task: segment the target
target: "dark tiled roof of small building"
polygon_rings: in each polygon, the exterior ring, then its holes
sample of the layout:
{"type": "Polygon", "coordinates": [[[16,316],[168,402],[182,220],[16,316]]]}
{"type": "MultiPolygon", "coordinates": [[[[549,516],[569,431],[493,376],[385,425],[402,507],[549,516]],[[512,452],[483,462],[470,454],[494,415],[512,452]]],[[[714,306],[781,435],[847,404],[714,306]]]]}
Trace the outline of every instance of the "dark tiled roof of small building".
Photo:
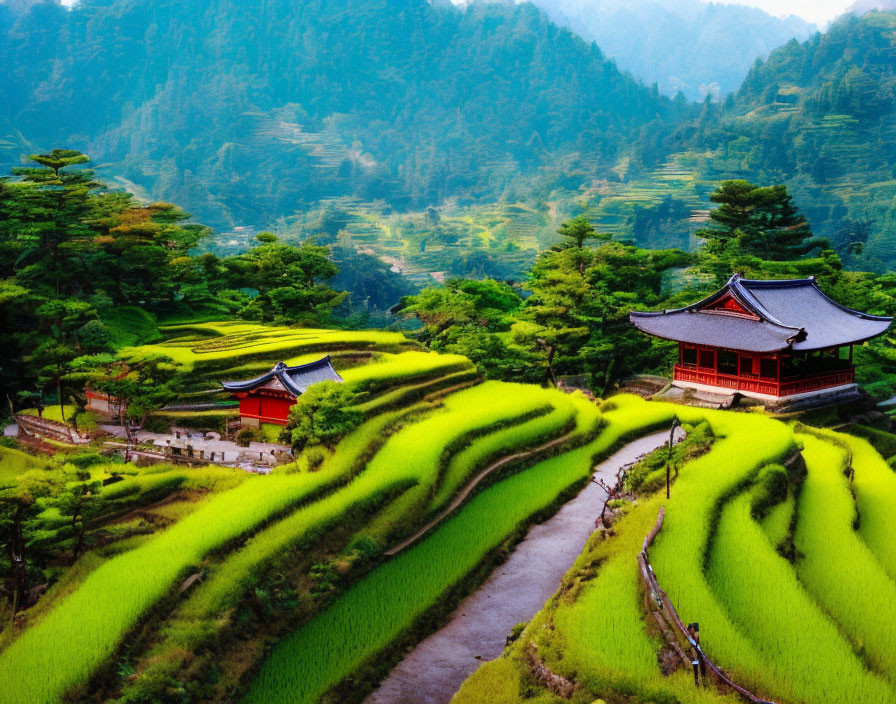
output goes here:
{"type": "Polygon", "coordinates": [[[656,312],[630,312],[630,321],[643,332],[659,337],[682,342],[754,352],[767,353],[790,349],[797,351],[810,351],[858,343],[883,334],[891,324],[892,318],[865,314],[842,306],[822,293],[814,278],[790,280],[749,280],[734,274],[725,287],[706,298],[685,308],[656,312]],[[733,298],[749,315],[740,315],[719,310],[706,310],[727,297],[733,298]]]}
{"type": "Polygon", "coordinates": [[[255,378],[244,381],[222,382],[223,389],[233,392],[241,392],[250,391],[268,384],[276,379],[283,387],[287,391],[297,397],[304,393],[310,385],[324,381],[344,382],[338,373],[333,369],[330,355],[318,360],[307,364],[289,367],[281,360],[270,372],[255,378]]]}

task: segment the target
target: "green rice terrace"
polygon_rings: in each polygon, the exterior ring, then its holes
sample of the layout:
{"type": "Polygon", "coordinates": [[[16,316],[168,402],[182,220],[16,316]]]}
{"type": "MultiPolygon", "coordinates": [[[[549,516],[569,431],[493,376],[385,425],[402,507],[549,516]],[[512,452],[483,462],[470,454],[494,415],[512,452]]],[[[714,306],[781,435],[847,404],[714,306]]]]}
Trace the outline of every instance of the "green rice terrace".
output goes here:
{"type": "MultiPolygon", "coordinates": [[[[727,411],[647,400],[623,393],[602,401],[533,385],[485,380],[465,357],[431,352],[397,332],[308,329],[225,321],[164,324],[157,339],[118,351],[133,363],[162,354],[171,360],[186,380],[176,403],[152,414],[146,426],[220,429],[242,413],[219,383],[263,376],[280,360],[296,368],[327,355],[345,385],[319,384],[340,399],[340,431],[315,444],[295,441],[303,427],[321,433],[326,395],[300,425],[307,392],[289,414],[293,452],[264,474],[171,457],[139,462],[98,431],[77,445],[0,447],[0,487],[15,499],[16,525],[45,582],[17,596],[27,606],[3,612],[0,648],[0,704],[243,702],[247,704],[436,701],[464,704],[769,701],[793,704],[896,703],[896,472],[896,435],[864,426],[812,427],[812,414],[796,421],[755,410],[727,411]],[[541,610],[493,635],[507,642],[502,654],[462,662],[452,682],[430,678],[441,665],[423,658],[415,697],[391,695],[390,672],[428,636],[437,638],[459,623],[455,607],[470,594],[512,601],[492,580],[518,545],[538,551],[537,523],[563,541],[558,511],[576,502],[592,536],[567,547],[580,557],[560,565],[562,580],[549,579],[541,610]],[[674,420],[685,430],[678,445],[665,447],[674,420]],[[699,623],[699,649],[681,629],[699,623]],[[631,457],[637,439],[649,453],[631,457]]],[[[263,439],[284,440],[279,426],[263,439]]]]}

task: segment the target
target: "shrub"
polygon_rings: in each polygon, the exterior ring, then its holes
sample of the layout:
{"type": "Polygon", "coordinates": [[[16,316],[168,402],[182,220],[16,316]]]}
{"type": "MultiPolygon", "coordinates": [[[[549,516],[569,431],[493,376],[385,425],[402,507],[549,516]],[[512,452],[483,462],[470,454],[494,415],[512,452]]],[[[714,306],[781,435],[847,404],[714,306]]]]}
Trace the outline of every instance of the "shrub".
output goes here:
{"type": "Polygon", "coordinates": [[[760,520],[766,517],[772,507],[782,502],[787,498],[789,481],[787,471],[782,465],[772,464],[765,467],[760,471],[757,481],[757,485],[752,494],[751,513],[755,520],[760,520]]]}
{"type": "Polygon", "coordinates": [[[382,550],[379,544],[371,537],[365,534],[361,534],[353,538],[348,545],[347,550],[355,553],[365,560],[371,560],[377,557],[381,554],[382,550]]]}
{"type": "Polygon", "coordinates": [[[107,462],[107,458],[96,452],[82,452],[70,455],[66,459],[66,461],[81,469],[85,469],[95,465],[107,462]]]}
{"type": "Polygon", "coordinates": [[[78,430],[90,433],[96,431],[98,427],[98,421],[96,416],[92,412],[86,411],[82,411],[75,414],[73,421],[78,430]]]}
{"type": "Polygon", "coordinates": [[[323,444],[331,447],[349,432],[355,429],[363,421],[363,414],[351,406],[355,394],[349,386],[333,381],[326,381],[312,385],[301,395],[290,409],[286,429],[291,431],[293,449],[300,450],[307,445],[323,444]]]}
{"type": "Polygon", "coordinates": [[[265,438],[263,433],[259,428],[247,426],[243,426],[237,434],[235,440],[236,444],[242,447],[249,447],[250,443],[255,442],[264,442],[265,438]]]}
{"type": "Polygon", "coordinates": [[[317,471],[325,460],[327,455],[324,449],[318,446],[309,447],[305,452],[305,456],[309,470],[310,471],[317,471]]]}

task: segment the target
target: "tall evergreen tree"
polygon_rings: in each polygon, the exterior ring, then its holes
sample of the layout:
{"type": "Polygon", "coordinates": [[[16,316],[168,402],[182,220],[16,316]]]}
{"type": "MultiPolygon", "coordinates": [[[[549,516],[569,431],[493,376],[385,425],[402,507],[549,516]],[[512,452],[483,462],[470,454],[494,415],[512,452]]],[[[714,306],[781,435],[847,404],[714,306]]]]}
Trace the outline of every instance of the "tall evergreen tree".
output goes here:
{"type": "Polygon", "coordinates": [[[785,184],[761,187],[744,180],[730,180],[722,183],[711,196],[711,201],[719,206],[710,212],[711,226],[697,231],[696,236],[707,241],[699,254],[700,266],[704,272],[711,273],[718,279],[724,279],[738,267],[738,261],[744,257],[756,257],[764,260],[785,261],[796,259],[825,244],[822,240],[814,239],[807,221],[794,204],[785,184]]]}

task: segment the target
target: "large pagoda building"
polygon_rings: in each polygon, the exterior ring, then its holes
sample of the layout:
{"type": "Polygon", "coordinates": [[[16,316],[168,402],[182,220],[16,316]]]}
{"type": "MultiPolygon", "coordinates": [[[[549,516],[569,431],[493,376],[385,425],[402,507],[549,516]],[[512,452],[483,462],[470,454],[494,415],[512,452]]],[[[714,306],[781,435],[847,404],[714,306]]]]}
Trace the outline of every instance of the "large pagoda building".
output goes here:
{"type": "Polygon", "coordinates": [[[223,388],[233,394],[239,401],[240,418],[242,425],[256,427],[262,423],[286,425],[288,420],[290,408],[310,385],[324,381],[344,381],[333,368],[330,356],[318,360],[304,365],[288,366],[283,362],[279,362],[272,370],[258,377],[244,381],[222,382],[223,388]]]}
{"type": "Polygon", "coordinates": [[[637,328],[650,335],[679,342],[679,356],[673,376],[675,385],[708,391],[740,394],[765,400],[790,399],[854,388],[853,346],[883,334],[891,324],[892,318],[865,314],[842,306],[823,293],[814,278],[791,280],[747,280],[735,274],[721,290],[687,307],[659,312],[632,312],[629,319],[637,328]]]}

